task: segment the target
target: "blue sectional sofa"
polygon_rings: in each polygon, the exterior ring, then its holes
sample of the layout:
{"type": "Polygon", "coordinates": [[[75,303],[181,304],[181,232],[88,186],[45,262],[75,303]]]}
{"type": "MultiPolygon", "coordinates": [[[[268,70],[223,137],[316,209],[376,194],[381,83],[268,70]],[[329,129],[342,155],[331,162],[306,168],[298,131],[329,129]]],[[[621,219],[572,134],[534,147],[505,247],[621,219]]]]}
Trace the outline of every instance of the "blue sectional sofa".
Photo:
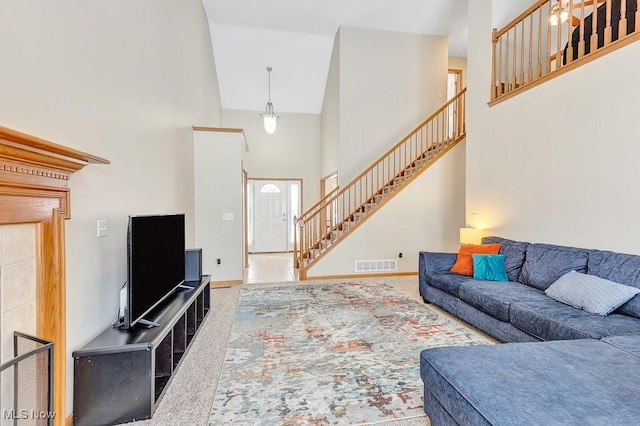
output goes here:
{"type": "Polygon", "coordinates": [[[456,259],[456,254],[421,252],[419,256],[419,278],[420,294],[426,302],[433,303],[507,344],[476,347],[451,347],[427,349],[421,353],[421,376],[425,386],[424,407],[434,425],[450,425],[601,424],[635,424],[640,420],[640,294],[634,297],[607,316],[592,314],[549,298],[544,291],[568,271],[575,271],[640,288],[640,256],[546,244],[519,242],[497,237],[485,237],[482,244],[499,243],[505,258],[508,282],[481,281],[449,272],[456,259]]]}

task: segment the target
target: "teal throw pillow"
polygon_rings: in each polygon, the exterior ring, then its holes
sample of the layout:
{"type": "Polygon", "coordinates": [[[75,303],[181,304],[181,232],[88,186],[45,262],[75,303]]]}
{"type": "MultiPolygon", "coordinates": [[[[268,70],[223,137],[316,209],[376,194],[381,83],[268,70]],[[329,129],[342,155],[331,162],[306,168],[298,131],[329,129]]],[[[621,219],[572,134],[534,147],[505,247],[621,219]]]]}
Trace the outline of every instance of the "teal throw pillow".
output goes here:
{"type": "Polygon", "coordinates": [[[505,254],[472,254],[474,275],[474,279],[478,280],[495,281],[508,281],[505,263],[505,254]]]}

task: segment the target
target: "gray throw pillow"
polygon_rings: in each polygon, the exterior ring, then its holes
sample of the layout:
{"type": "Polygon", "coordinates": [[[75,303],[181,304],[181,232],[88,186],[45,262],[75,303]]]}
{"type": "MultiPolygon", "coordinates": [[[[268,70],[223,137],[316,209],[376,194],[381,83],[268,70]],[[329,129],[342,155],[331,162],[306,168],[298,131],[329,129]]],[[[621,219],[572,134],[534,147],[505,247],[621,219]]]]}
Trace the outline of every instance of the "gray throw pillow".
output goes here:
{"type": "Polygon", "coordinates": [[[605,316],[619,307],[640,292],[640,288],[633,287],[617,283],[592,275],[585,274],[574,271],[570,271],[562,276],[546,289],[545,294],[550,297],[558,301],[572,306],[590,313],[605,316]]]}

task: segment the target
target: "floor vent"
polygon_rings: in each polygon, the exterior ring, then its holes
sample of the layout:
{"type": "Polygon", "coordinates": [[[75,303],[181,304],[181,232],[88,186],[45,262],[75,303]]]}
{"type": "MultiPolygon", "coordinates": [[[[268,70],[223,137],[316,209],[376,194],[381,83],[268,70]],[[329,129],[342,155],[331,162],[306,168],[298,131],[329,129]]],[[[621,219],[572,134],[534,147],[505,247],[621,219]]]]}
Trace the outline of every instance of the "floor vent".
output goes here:
{"type": "Polygon", "coordinates": [[[397,261],[392,259],[391,260],[387,259],[388,260],[355,260],[355,272],[372,272],[393,271],[397,271],[397,261]]]}

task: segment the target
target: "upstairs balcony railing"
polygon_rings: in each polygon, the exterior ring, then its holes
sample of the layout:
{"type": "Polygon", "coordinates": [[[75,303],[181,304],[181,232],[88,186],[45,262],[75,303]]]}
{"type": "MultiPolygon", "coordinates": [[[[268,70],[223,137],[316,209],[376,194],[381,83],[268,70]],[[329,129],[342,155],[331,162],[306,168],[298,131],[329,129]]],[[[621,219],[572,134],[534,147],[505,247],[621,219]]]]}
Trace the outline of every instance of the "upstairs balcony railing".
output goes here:
{"type": "Polygon", "coordinates": [[[492,36],[492,57],[491,98],[492,102],[504,99],[524,89],[535,86],[543,81],[607,52],[640,38],[640,11],[636,0],[539,0],[501,30],[494,29],[492,36]]]}

